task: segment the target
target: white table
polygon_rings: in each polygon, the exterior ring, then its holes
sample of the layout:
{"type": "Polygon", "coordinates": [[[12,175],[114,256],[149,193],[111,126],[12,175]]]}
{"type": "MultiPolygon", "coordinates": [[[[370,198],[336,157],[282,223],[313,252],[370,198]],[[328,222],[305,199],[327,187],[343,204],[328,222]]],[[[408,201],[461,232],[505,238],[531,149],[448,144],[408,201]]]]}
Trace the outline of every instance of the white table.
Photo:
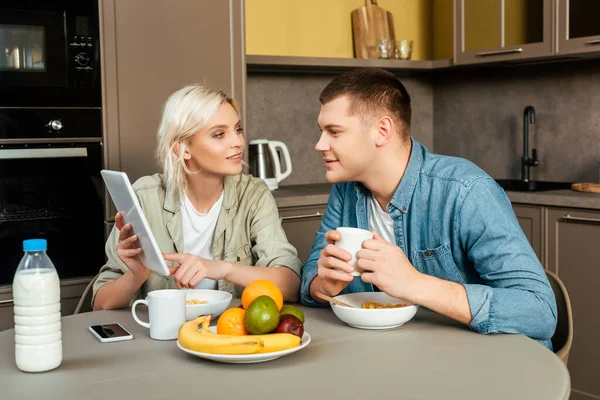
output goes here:
{"type": "Polygon", "coordinates": [[[312,341],[305,349],[277,360],[264,363],[239,365],[217,363],[191,356],[178,349],[175,341],[153,341],[148,331],[134,322],[129,310],[92,312],[62,318],[63,363],[57,370],[36,374],[25,373],[18,370],[14,360],[14,330],[0,331],[0,399],[84,399],[163,399],[184,400],[225,399],[295,400],[318,399],[487,399],[568,399],[570,388],[569,374],[563,363],[551,351],[529,338],[519,335],[480,335],[451,320],[421,308],[413,319],[400,328],[384,331],[371,331],[352,328],[339,321],[330,309],[303,308],[306,314],[305,330],[312,335],[312,341]],[[133,333],[135,340],[113,343],[101,343],[88,332],[88,325],[118,322],[133,333]]]}

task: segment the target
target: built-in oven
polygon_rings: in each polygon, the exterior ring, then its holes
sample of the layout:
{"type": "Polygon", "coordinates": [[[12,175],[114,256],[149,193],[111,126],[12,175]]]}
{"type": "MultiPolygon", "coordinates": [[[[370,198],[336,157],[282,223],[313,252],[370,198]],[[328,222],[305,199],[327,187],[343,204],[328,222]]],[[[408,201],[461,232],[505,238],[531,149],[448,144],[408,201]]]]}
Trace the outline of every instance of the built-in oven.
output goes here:
{"type": "Polygon", "coordinates": [[[101,105],[98,4],[96,0],[1,0],[0,5],[0,106],[32,106],[43,107],[74,106],[78,107],[97,106],[101,105]]]}
{"type": "Polygon", "coordinates": [[[106,235],[106,228],[104,214],[104,188],[100,173],[103,166],[103,145],[101,137],[101,109],[4,109],[0,108],[0,252],[2,259],[0,270],[0,286],[10,284],[22,255],[22,240],[33,238],[43,238],[48,240],[48,254],[55,265],[61,279],[96,275],[105,260],[104,246],[106,235]]]}

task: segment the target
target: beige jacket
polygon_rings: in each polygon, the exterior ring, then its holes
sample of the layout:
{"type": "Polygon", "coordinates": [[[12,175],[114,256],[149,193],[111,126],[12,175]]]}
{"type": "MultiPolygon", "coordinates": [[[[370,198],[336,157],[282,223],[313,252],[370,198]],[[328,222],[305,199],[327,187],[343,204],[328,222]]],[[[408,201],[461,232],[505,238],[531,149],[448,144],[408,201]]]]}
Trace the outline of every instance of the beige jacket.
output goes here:
{"type": "MultiPolygon", "coordinates": [[[[288,267],[300,276],[302,264],[298,258],[296,249],[289,243],[283,230],[275,201],[264,181],[245,174],[225,177],[223,202],[216,226],[212,249],[214,259],[222,260],[255,266],[288,267]]],[[[184,241],[180,208],[181,198],[178,189],[167,186],[165,177],[161,173],[141,178],[134,183],[133,187],[151,229],[162,252],[182,252],[184,241]]],[[[123,275],[128,269],[117,256],[116,247],[118,240],[118,230],[114,227],[107,241],[106,246],[107,263],[101,268],[100,273],[93,287],[92,305],[99,288],[123,275]]],[[[145,298],[149,291],[176,287],[172,276],[164,276],[154,271],[132,299],[145,298]]],[[[240,298],[243,288],[221,279],[218,283],[218,288],[240,298]]]]}

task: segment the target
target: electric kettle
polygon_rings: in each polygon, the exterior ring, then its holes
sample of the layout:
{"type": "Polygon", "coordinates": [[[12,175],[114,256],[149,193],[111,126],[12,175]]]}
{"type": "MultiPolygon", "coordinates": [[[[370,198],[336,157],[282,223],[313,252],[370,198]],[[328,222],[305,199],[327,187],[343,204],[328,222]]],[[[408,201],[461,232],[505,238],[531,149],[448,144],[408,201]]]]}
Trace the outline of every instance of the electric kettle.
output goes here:
{"type": "Polygon", "coordinates": [[[280,182],[291,174],[292,170],[291,158],[287,147],[283,142],[260,139],[249,141],[249,153],[250,173],[255,176],[264,180],[267,184],[270,190],[277,190],[280,182]],[[278,148],[281,152],[285,160],[286,170],[282,172],[282,167],[281,160],[278,153],[278,148]]]}

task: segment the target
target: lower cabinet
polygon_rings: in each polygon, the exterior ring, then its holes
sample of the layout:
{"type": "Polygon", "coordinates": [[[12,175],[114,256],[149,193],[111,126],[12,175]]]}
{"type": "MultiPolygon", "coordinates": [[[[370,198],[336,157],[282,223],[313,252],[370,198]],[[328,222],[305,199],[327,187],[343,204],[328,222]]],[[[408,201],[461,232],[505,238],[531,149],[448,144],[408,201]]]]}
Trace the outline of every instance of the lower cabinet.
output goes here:
{"type": "MultiPolygon", "coordinates": [[[[73,314],[82,295],[91,278],[83,278],[79,279],[65,280],[61,281],[61,314],[64,316],[73,314]]],[[[12,296],[12,291],[9,286],[8,288],[0,288],[0,331],[13,328],[14,326],[14,320],[12,296]]],[[[80,312],[86,312],[91,311],[90,302],[86,300],[80,312]]],[[[88,299],[92,299],[88,295],[88,299]]]]}
{"type": "Polygon", "coordinates": [[[600,212],[575,209],[547,207],[547,252],[546,265],[549,270],[556,273],[563,282],[569,294],[573,313],[574,336],[568,363],[572,386],[571,400],[591,400],[600,398],[600,347],[597,342],[600,330],[600,253],[596,246],[600,246],[600,212]]]}
{"type": "Polygon", "coordinates": [[[321,205],[279,208],[279,212],[282,219],[282,226],[290,243],[295,246],[298,252],[298,256],[302,263],[306,262],[316,235],[316,232],[319,228],[326,208],[326,204],[321,205]]]}
{"type": "Polygon", "coordinates": [[[543,207],[541,206],[517,204],[513,204],[513,209],[520,225],[539,260],[544,266],[543,236],[544,232],[543,227],[543,207]]]}

